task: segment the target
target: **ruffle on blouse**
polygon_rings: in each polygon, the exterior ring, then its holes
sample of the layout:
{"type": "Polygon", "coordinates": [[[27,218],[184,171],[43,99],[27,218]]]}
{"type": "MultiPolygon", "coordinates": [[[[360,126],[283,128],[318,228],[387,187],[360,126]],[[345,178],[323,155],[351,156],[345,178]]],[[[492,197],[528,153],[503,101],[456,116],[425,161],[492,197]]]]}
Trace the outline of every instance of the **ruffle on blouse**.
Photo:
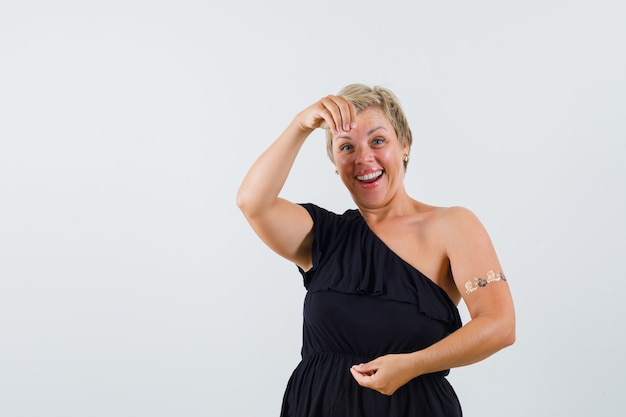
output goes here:
{"type": "Polygon", "coordinates": [[[304,285],[308,291],[319,291],[330,290],[348,294],[367,295],[395,301],[415,304],[421,313],[433,319],[447,323],[452,332],[461,326],[461,320],[457,309],[444,290],[396,254],[381,240],[373,233],[361,215],[357,210],[348,210],[341,216],[312,204],[302,204],[314,221],[312,256],[313,267],[308,271],[300,270],[304,279],[304,285]]]}

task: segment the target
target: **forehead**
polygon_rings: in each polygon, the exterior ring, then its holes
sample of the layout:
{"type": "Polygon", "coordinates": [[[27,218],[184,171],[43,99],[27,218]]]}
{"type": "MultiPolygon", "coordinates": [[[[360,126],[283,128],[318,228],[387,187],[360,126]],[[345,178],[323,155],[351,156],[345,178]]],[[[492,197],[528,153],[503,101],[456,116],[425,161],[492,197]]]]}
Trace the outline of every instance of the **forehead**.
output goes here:
{"type": "Polygon", "coordinates": [[[383,123],[387,125],[391,126],[391,123],[384,112],[377,106],[370,106],[357,112],[357,127],[360,122],[361,124],[368,123],[383,123]]]}
{"type": "Polygon", "coordinates": [[[347,132],[339,132],[333,136],[336,138],[351,138],[355,136],[367,136],[375,131],[383,129],[389,133],[395,135],[395,130],[384,112],[379,108],[375,106],[371,106],[367,108],[357,112],[356,119],[357,127],[347,132]]]}

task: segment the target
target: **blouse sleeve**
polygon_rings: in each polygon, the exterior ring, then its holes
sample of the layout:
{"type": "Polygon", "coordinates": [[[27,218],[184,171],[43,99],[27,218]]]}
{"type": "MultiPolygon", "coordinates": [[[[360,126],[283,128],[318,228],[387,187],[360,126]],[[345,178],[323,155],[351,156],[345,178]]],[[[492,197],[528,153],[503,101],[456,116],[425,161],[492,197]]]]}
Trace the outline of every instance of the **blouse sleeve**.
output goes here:
{"type": "Polygon", "coordinates": [[[333,236],[333,230],[336,230],[340,216],[316,205],[310,203],[300,204],[307,210],[313,221],[312,263],[312,268],[306,272],[299,267],[298,268],[304,279],[304,284],[307,289],[322,258],[332,244],[333,236]]]}

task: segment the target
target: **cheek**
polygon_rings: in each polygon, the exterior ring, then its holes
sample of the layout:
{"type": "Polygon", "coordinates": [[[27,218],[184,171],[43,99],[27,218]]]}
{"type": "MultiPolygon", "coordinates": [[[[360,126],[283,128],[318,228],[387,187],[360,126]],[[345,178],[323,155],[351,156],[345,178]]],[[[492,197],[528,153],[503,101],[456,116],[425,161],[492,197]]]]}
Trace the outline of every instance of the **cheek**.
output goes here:
{"type": "Polygon", "coordinates": [[[352,165],[351,159],[344,156],[340,157],[335,157],[336,165],[339,169],[345,170],[349,169],[352,165]]]}

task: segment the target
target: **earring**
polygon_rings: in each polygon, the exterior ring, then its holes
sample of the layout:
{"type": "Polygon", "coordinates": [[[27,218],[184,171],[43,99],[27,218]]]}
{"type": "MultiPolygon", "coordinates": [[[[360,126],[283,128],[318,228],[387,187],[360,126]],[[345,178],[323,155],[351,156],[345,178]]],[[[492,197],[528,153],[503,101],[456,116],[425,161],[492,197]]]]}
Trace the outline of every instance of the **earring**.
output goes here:
{"type": "Polygon", "coordinates": [[[403,159],[405,163],[408,163],[409,159],[409,155],[408,154],[404,154],[404,159],[403,159]]]}
{"type": "Polygon", "coordinates": [[[335,171],[336,176],[337,175],[339,174],[337,168],[335,171]]]}

